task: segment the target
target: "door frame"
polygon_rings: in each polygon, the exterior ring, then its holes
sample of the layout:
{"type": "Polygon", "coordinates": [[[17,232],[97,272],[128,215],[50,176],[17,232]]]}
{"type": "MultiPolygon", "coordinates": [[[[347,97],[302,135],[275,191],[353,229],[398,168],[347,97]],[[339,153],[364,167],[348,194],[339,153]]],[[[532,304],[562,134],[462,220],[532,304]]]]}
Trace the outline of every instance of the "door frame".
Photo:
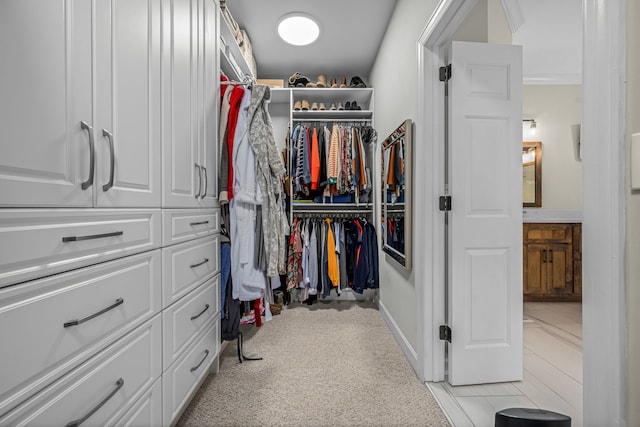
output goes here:
{"type": "MultiPolygon", "coordinates": [[[[627,417],[626,351],[625,258],[625,213],[626,141],[625,126],[626,0],[583,0],[583,97],[582,120],[583,178],[583,417],[593,425],[624,425],[627,417]]],[[[445,381],[445,345],[438,337],[438,328],[445,320],[444,263],[444,217],[438,210],[438,197],[444,189],[443,171],[444,155],[441,142],[444,138],[444,85],[438,80],[438,67],[444,64],[443,48],[451,35],[458,29],[478,0],[441,0],[417,41],[418,72],[417,79],[418,98],[415,154],[424,167],[416,168],[416,181],[425,183],[422,197],[416,197],[416,212],[424,212],[423,221],[416,221],[416,253],[424,253],[424,258],[414,266],[418,309],[417,372],[423,381],[445,381]]]]}

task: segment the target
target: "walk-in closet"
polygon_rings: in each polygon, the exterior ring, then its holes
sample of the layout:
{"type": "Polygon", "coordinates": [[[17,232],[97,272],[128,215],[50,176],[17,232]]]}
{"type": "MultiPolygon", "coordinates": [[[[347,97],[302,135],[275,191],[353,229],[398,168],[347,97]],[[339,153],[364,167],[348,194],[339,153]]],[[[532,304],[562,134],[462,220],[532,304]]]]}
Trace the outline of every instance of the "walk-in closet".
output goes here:
{"type": "Polygon", "coordinates": [[[493,425],[500,411],[525,410],[532,419],[545,412],[574,425],[633,425],[640,417],[630,406],[640,389],[631,361],[640,353],[635,324],[638,292],[628,285],[640,274],[633,262],[637,189],[635,143],[629,131],[636,130],[638,55],[631,47],[640,9],[633,0],[541,2],[536,0],[270,0],[0,0],[0,427],[17,426],[439,426],[493,425]]]}

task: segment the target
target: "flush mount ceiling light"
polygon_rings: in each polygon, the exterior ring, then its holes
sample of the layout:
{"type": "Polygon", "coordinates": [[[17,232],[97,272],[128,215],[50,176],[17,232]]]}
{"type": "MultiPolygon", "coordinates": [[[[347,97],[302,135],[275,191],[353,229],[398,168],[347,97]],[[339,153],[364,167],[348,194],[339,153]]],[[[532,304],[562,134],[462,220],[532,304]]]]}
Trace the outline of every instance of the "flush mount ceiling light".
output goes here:
{"type": "Polygon", "coordinates": [[[291,13],[282,17],[278,25],[278,34],[287,43],[298,46],[305,46],[315,41],[318,37],[320,32],[318,24],[315,21],[311,16],[301,13],[291,13]]]}

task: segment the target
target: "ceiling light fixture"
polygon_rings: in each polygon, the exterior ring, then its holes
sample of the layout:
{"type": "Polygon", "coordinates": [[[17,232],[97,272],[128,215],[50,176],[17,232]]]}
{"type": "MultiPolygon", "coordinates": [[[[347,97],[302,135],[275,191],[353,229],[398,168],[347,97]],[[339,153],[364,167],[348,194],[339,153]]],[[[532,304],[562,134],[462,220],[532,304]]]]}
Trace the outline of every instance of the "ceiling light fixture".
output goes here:
{"type": "Polygon", "coordinates": [[[318,38],[320,31],[319,27],[315,20],[310,16],[306,14],[297,12],[284,15],[280,20],[278,26],[278,34],[287,43],[297,46],[304,46],[312,43],[318,38]]]}

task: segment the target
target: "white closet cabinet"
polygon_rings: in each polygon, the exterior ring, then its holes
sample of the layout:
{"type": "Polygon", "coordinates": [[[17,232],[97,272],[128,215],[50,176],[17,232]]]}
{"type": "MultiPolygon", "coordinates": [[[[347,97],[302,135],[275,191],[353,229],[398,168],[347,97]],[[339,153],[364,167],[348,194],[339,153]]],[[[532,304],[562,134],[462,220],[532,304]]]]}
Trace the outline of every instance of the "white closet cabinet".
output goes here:
{"type": "Polygon", "coordinates": [[[163,166],[163,207],[217,207],[217,123],[218,95],[217,4],[212,0],[164,0],[163,5],[163,26],[166,30],[163,35],[163,166]]]}
{"type": "Polygon", "coordinates": [[[3,142],[0,147],[0,206],[79,207],[105,206],[160,207],[160,17],[159,0],[103,0],[97,1],[39,0],[35,1],[4,1],[0,3],[0,70],[0,97],[2,101],[0,116],[3,142]]]}

